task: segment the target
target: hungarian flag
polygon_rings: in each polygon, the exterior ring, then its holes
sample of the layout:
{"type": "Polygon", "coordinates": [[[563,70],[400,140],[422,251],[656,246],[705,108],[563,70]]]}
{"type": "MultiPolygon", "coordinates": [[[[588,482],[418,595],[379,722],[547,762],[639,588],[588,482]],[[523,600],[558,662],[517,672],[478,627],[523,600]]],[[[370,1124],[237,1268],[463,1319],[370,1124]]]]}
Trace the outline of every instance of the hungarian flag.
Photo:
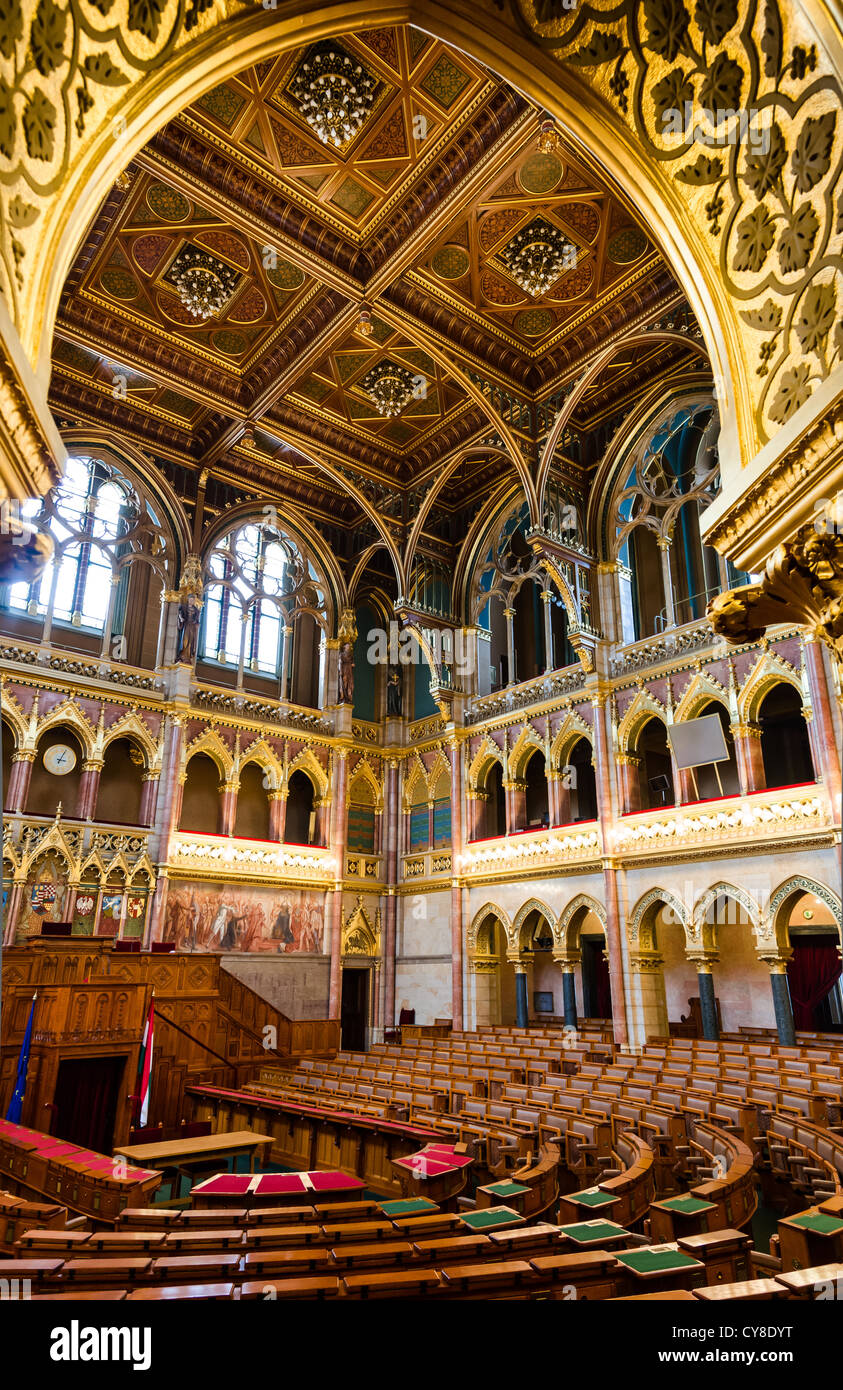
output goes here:
{"type": "Polygon", "coordinates": [[[151,1084],[151,1074],[153,1050],[154,1020],[154,995],[150,1001],[139,1058],[138,1079],[139,1127],[143,1128],[147,1125],[151,1084]]]}
{"type": "Polygon", "coordinates": [[[30,1053],[35,1002],[37,998],[37,991],[33,996],[28,1019],[20,1052],[13,1095],[8,1107],[5,1118],[10,1122],[19,1123],[21,1119],[23,1101],[26,1087],[27,1075],[30,1053]]]}

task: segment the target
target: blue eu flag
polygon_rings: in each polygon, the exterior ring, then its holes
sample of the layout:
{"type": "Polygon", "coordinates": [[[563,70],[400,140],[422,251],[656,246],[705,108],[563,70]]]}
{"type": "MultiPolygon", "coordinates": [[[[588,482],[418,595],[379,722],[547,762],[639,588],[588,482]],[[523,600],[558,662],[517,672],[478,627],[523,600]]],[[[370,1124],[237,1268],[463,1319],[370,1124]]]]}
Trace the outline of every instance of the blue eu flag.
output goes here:
{"type": "Polygon", "coordinates": [[[19,1057],[14,1092],[5,1116],[6,1120],[16,1123],[20,1122],[25,1091],[29,1059],[36,993],[33,998],[19,1057]]]}

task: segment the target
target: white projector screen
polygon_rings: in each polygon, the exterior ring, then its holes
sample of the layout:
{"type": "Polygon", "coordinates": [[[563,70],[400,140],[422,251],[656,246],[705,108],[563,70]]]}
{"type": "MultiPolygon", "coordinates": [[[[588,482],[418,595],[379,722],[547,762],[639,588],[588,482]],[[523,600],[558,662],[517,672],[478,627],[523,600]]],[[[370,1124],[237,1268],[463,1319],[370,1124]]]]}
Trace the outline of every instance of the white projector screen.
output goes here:
{"type": "Polygon", "coordinates": [[[670,725],[667,731],[677,768],[685,769],[729,760],[729,755],[719,715],[714,714],[670,725]]]}

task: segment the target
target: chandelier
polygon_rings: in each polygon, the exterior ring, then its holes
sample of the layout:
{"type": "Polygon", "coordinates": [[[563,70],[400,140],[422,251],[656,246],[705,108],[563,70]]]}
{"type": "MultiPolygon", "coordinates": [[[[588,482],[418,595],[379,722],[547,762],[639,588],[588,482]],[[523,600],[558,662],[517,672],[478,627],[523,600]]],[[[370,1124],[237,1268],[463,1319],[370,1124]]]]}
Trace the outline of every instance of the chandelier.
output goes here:
{"type": "Polygon", "coordinates": [[[315,132],[322,143],[340,148],[357,134],[372,109],[377,82],[364,67],[340,47],[329,42],[314,47],[297,69],[289,88],[290,93],[300,106],[303,117],[315,132]]]}
{"type": "Polygon", "coordinates": [[[375,367],[362,379],[361,385],[379,414],[388,417],[396,417],[413,396],[413,376],[406,369],[386,359],[375,367]]]}
{"type": "Polygon", "coordinates": [[[172,268],[171,277],[184,307],[197,318],[209,318],[215,316],[225,307],[238,281],[238,275],[235,270],[198,248],[188,245],[182,250],[172,268]]]}
{"type": "Polygon", "coordinates": [[[544,294],[562,272],[576,265],[576,248],[559,229],[541,217],[537,217],[515,235],[499,254],[509,273],[522,289],[534,298],[544,294]]]}

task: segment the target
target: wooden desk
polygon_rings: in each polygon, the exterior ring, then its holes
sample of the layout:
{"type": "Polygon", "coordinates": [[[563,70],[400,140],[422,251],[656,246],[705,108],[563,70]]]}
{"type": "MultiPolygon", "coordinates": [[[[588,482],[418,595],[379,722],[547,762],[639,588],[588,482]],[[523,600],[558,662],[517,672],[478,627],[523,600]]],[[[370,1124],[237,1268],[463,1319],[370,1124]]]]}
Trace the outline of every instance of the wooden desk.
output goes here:
{"type": "Polygon", "coordinates": [[[608,1193],[597,1187],[593,1187],[575,1193],[562,1195],[559,1200],[558,1221],[571,1223],[580,1221],[590,1216],[598,1215],[611,1220],[614,1208],[621,1204],[621,1197],[608,1193]]]}
{"type": "Polygon", "coordinates": [[[829,1298],[829,1285],[834,1289],[836,1299],[840,1297],[840,1293],[843,1288],[843,1264],[837,1263],[775,1275],[775,1282],[780,1283],[792,1297],[816,1300],[821,1292],[825,1298],[829,1298]]]}
{"type": "Polygon", "coordinates": [[[712,1213],[717,1211],[716,1205],[689,1194],[683,1194],[651,1203],[649,1209],[651,1237],[657,1243],[671,1242],[680,1235],[691,1235],[707,1231],[712,1213]]]}
{"type": "Polygon", "coordinates": [[[672,1244],[655,1247],[643,1247],[617,1253],[615,1257],[620,1273],[626,1275],[634,1289],[635,1283],[660,1285],[664,1288],[688,1288],[694,1284],[700,1284],[705,1276],[705,1268],[703,1264],[672,1244]]]}
{"type": "Polygon", "coordinates": [[[302,1278],[293,1278],[280,1280],[248,1281],[241,1286],[240,1299],[260,1299],[273,1302],[278,1299],[319,1300],[338,1296],[340,1284],[336,1276],[307,1276],[302,1278]]]}
{"type": "Polygon", "coordinates": [[[783,1273],[802,1270],[843,1260],[843,1216],[811,1209],[778,1221],[783,1273]]]}
{"type": "Polygon", "coordinates": [[[625,1228],[615,1223],[599,1219],[577,1223],[560,1227],[561,1238],[583,1249],[611,1249],[631,1240],[630,1232],[625,1228]]]}
{"type": "Polygon", "coordinates": [[[152,1286],[136,1289],[128,1293],[127,1301],[158,1301],[174,1299],[183,1300],[211,1300],[216,1301],[233,1299],[234,1283],[201,1283],[170,1286],[152,1286]]]}
{"type": "Polygon", "coordinates": [[[439,1293],[442,1287],[439,1275],[435,1269],[419,1269],[349,1274],[345,1275],[342,1281],[348,1296],[359,1298],[405,1297],[414,1293],[429,1295],[433,1293],[439,1293]]]}
{"type": "Polygon", "coordinates": [[[254,1172],[255,1153],[261,1148],[265,1150],[273,1144],[272,1137],[249,1129],[156,1143],[128,1146],[115,1153],[115,1159],[124,1156],[133,1163],[181,1172],[189,1169],[192,1164],[205,1163],[217,1158],[224,1160],[245,1153],[249,1156],[250,1172],[254,1172]]]}
{"type": "Polygon", "coordinates": [[[724,1301],[758,1301],[781,1300],[788,1297],[788,1290],[774,1279],[764,1278],[734,1283],[721,1284],[695,1289],[692,1297],[705,1302],[724,1301]]]}
{"type": "Polygon", "coordinates": [[[706,1284],[735,1283],[749,1278],[749,1253],[752,1247],[752,1237],[750,1232],[731,1228],[724,1228],[720,1230],[678,1237],[676,1244],[680,1250],[700,1260],[706,1267],[706,1284]]]}

